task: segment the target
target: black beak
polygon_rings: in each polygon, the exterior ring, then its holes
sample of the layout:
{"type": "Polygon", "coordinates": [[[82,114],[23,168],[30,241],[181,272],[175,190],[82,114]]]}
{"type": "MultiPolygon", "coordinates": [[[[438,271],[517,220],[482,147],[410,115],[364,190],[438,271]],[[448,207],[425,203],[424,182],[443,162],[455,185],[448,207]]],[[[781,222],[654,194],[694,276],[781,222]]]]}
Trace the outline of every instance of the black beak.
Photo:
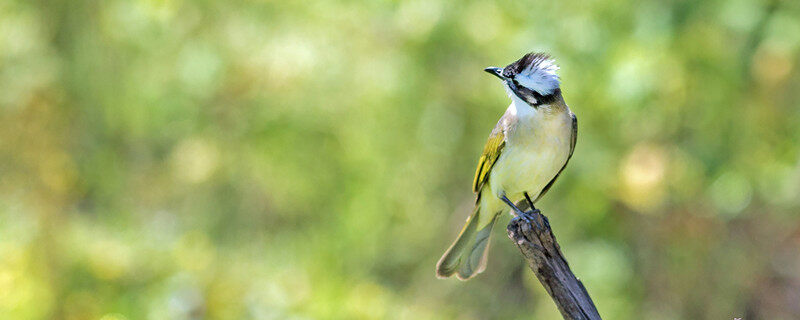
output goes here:
{"type": "Polygon", "coordinates": [[[502,74],[503,69],[498,67],[488,67],[483,70],[503,80],[505,80],[505,78],[502,74]]]}

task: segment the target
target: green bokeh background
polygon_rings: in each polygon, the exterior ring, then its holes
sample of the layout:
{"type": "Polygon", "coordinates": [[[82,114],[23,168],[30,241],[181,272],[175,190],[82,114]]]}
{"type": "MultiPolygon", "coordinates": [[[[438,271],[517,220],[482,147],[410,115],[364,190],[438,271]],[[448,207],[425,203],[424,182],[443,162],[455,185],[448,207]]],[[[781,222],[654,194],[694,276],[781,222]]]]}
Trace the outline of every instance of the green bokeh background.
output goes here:
{"type": "Polygon", "coordinates": [[[800,4],[796,1],[719,0],[695,1],[362,1],[4,0],[0,2],[0,319],[557,319],[558,312],[500,227],[495,233],[487,272],[468,282],[435,279],[434,264],[457,233],[475,200],[469,186],[484,140],[509,101],[497,80],[481,72],[488,65],[505,65],[531,50],[548,51],[559,61],[565,99],[579,119],[579,137],[572,163],[539,206],[548,216],[574,271],[584,282],[605,319],[800,319],[800,4]]]}

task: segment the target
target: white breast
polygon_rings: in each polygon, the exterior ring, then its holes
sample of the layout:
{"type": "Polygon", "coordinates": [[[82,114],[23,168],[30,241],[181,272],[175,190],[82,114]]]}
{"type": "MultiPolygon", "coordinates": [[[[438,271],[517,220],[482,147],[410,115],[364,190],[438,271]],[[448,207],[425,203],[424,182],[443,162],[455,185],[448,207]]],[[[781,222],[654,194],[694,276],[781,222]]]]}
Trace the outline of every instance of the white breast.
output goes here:
{"type": "Polygon", "coordinates": [[[572,120],[568,109],[553,113],[543,111],[544,107],[537,110],[527,105],[520,105],[515,101],[508,109],[509,116],[506,125],[506,145],[500,157],[492,168],[489,181],[492,192],[499,197],[504,194],[514,201],[522,200],[522,193],[527,192],[534,200],[542,190],[556,175],[566,162],[569,155],[572,130],[572,120]]]}

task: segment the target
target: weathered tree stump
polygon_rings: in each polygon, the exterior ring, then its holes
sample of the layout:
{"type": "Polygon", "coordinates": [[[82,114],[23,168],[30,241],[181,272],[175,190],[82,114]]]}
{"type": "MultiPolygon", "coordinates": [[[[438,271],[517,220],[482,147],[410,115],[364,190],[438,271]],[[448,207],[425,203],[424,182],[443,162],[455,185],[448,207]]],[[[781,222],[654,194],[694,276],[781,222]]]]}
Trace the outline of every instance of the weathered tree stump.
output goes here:
{"type": "Polygon", "coordinates": [[[531,269],[552,298],[564,318],[570,320],[576,319],[591,320],[597,320],[601,319],[597,310],[591,298],[583,285],[572,272],[552,232],[548,219],[537,210],[531,211],[529,210],[511,220],[507,227],[509,237],[517,246],[531,269]]]}

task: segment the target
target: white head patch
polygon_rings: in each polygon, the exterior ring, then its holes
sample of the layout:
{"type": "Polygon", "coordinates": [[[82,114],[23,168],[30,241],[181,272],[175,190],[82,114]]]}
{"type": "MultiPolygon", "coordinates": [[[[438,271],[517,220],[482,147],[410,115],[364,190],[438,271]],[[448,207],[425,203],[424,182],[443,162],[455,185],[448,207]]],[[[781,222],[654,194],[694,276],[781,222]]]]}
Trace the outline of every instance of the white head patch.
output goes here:
{"type": "Polygon", "coordinates": [[[539,93],[541,95],[548,95],[553,93],[560,86],[560,80],[556,72],[560,68],[556,65],[554,60],[543,54],[534,54],[531,58],[525,59],[527,63],[515,76],[514,78],[519,84],[539,93]]]}

